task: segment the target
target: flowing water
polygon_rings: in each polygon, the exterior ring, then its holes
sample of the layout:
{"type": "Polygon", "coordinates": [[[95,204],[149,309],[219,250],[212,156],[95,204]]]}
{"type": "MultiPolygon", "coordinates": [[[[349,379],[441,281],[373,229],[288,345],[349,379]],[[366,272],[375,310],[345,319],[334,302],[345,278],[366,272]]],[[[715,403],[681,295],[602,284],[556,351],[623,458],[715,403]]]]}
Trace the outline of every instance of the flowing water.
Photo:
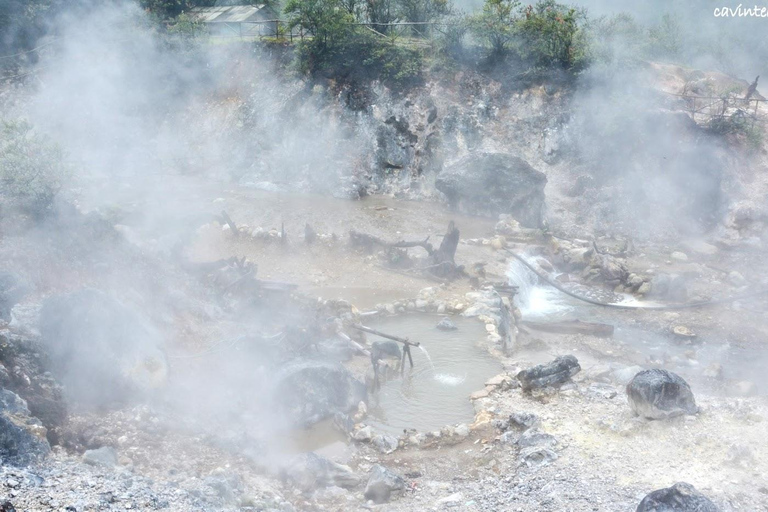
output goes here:
{"type": "Polygon", "coordinates": [[[414,428],[420,431],[433,431],[447,425],[473,422],[474,410],[468,397],[473,392],[483,388],[486,381],[501,371],[501,364],[489,354],[484,346],[486,334],[483,324],[475,319],[456,317],[450,319],[459,329],[455,331],[442,331],[435,328],[441,317],[425,315],[405,315],[378,319],[369,321],[369,325],[384,332],[406,337],[423,345],[423,351],[412,351],[415,367],[410,369],[407,362],[404,376],[383,383],[379,392],[369,398],[370,423],[377,429],[397,434],[406,428],[414,428]]]}
{"type": "Polygon", "coordinates": [[[560,320],[573,318],[575,314],[575,299],[569,297],[546,283],[540,283],[538,276],[516,259],[512,259],[507,270],[507,277],[510,284],[518,286],[518,292],[515,296],[515,301],[522,314],[524,319],[537,321],[546,320],[560,320]]]}

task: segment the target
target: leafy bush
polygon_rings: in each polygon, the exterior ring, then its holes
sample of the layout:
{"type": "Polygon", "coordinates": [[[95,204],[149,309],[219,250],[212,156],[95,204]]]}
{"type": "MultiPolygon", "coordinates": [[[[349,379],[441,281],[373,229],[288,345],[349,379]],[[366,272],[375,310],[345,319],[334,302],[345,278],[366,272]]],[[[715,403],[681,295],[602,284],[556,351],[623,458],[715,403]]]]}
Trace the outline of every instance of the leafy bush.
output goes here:
{"type": "Polygon", "coordinates": [[[587,19],[584,11],[558,3],[553,0],[542,0],[531,6],[526,7],[520,20],[517,25],[517,31],[520,41],[519,51],[520,56],[538,66],[551,67],[557,66],[567,69],[577,69],[584,66],[586,62],[586,47],[580,29],[580,24],[587,19]]]}
{"type": "Polygon", "coordinates": [[[46,138],[35,133],[29,123],[22,121],[0,121],[1,136],[0,142],[0,198],[7,204],[36,215],[41,215],[49,208],[69,173],[61,149],[46,138]]]}
{"type": "Polygon", "coordinates": [[[486,0],[482,11],[471,18],[470,23],[473,34],[489,48],[491,58],[498,58],[513,52],[522,60],[534,66],[557,67],[568,69],[577,69],[586,65],[588,52],[586,37],[583,28],[586,18],[585,11],[557,3],[553,0],[540,0],[534,5],[522,6],[518,0],[486,0]]]}

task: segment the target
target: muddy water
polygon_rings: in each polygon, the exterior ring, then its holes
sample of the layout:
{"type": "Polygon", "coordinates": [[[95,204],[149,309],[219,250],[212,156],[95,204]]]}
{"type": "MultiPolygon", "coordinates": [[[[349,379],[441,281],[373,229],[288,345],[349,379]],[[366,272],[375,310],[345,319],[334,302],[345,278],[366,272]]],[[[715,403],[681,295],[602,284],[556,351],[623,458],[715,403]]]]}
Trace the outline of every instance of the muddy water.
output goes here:
{"type": "MultiPolygon", "coordinates": [[[[471,393],[484,387],[484,382],[501,371],[500,363],[491,356],[484,347],[486,334],[483,324],[475,319],[456,317],[450,318],[459,329],[455,331],[440,331],[435,327],[441,317],[422,315],[407,315],[403,316],[378,319],[367,322],[374,328],[421,342],[430,357],[416,349],[412,350],[415,367],[411,370],[407,365],[404,377],[383,383],[379,394],[369,397],[369,412],[371,423],[380,430],[398,434],[405,428],[414,428],[420,431],[434,431],[444,426],[460,423],[471,423],[474,416],[473,408],[468,398],[471,393]]],[[[371,336],[371,342],[377,337],[371,336]]]]}

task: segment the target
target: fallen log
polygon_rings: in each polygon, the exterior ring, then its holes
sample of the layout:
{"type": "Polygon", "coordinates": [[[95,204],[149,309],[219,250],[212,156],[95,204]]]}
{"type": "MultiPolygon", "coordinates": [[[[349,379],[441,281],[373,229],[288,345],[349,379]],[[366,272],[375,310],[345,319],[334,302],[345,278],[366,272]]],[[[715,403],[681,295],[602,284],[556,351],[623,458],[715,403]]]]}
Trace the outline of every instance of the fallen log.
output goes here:
{"type": "Polygon", "coordinates": [[[583,334],[606,338],[607,337],[612,337],[614,332],[614,326],[607,324],[584,322],[578,320],[554,322],[550,323],[527,321],[523,320],[522,325],[530,329],[544,332],[562,334],[583,334]]]}
{"type": "Polygon", "coordinates": [[[221,223],[225,223],[229,226],[233,236],[237,237],[239,234],[238,230],[235,224],[229,216],[226,211],[222,210],[220,215],[215,218],[221,223]]]}

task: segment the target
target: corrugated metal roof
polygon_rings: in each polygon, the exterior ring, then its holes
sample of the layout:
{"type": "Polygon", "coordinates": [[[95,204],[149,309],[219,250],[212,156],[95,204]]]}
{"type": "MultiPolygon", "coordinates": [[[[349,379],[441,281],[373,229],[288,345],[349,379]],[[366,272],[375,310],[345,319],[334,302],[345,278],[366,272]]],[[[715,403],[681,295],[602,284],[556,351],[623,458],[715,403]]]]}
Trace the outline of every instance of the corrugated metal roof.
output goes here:
{"type": "Polygon", "coordinates": [[[205,7],[191,9],[190,13],[198,17],[203,23],[233,23],[263,21],[266,12],[260,12],[266,6],[262,5],[246,6],[205,7]]]}

